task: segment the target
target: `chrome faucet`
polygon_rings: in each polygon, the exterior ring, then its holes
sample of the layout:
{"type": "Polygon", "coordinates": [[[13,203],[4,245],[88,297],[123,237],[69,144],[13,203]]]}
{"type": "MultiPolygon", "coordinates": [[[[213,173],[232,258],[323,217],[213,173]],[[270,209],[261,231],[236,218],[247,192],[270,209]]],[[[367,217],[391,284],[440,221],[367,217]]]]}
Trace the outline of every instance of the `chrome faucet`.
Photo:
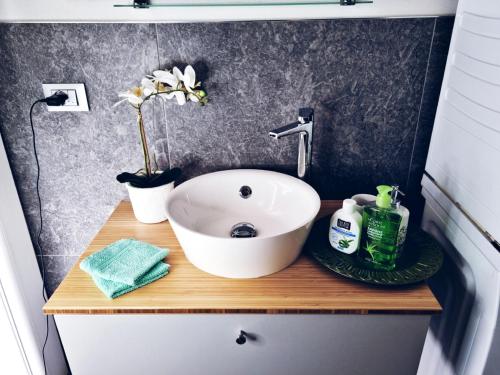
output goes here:
{"type": "Polygon", "coordinates": [[[298,121],[284,126],[269,132],[269,135],[275,139],[279,139],[289,135],[299,133],[298,165],[297,172],[299,178],[304,179],[308,177],[310,170],[312,155],[313,128],[314,120],[314,110],[311,108],[300,108],[299,111],[298,121]]]}

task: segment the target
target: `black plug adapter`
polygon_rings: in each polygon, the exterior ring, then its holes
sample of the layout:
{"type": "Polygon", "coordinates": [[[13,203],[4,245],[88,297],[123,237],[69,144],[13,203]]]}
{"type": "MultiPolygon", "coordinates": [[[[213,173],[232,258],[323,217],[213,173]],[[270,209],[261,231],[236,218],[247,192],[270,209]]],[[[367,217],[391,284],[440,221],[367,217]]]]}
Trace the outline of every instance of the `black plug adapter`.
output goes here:
{"type": "Polygon", "coordinates": [[[44,102],[49,106],[63,106],[68,98],[68,95],[62,91],[57,91],[57,92],[50,96],[44,99],[40,100],[40,102],[44,102]]]}

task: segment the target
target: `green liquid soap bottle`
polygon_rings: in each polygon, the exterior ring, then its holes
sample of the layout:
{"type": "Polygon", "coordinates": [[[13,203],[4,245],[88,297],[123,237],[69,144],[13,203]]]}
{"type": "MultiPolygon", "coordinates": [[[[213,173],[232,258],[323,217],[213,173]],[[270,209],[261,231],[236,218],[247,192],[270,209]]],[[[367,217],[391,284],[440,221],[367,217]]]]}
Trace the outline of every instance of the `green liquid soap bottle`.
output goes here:
{"type": "Polygon", "coordinates": [[[358,253],[358,257],[368,268],[383,270],[393,270],[396,265],[396,260],[398,256],[398,240],[402,216],[401,211],[394,207],[391,199],[393,187],[385,185],[376,186],[378,193],[375,203],[364,207],[363,213],[361,243],[358,253]]]}

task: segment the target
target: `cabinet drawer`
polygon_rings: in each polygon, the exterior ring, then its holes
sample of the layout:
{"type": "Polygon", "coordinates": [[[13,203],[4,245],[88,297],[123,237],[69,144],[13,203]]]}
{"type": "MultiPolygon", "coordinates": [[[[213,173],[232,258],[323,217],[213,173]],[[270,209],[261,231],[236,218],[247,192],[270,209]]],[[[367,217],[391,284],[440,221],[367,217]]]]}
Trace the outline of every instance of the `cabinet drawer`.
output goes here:
{"type": "Polygon", "coordinates": [[[146,374],[215,375],[267,375],[340,374],[344,375],[363,374],[403,375],[416,373],[429,319],[426,315],[282,315],[246,314],[168,314],[164,315],[56,315],[57,324],[73,374],[146,374]],[[252,335],[240,346],[236,341],[241,329],[252,335]]]}

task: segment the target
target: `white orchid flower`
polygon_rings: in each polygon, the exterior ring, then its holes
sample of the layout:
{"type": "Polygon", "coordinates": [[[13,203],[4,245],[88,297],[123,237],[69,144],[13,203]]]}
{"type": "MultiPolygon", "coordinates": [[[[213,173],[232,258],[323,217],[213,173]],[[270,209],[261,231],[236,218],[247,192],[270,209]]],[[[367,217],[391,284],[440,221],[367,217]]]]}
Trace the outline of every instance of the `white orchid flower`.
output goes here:
{"type": "Polygon", "coordinates": [[[144,91],[143,87],[135,87],[125,92],[119,93],[118,97],[125,98],[114,105],[115,106],[125,101],[127,101],[132,105],[136,107],[138,107],[143,103],[144,99],[144,91]]]}
{"type": "MultiPolygon", "coordinates": [[[[194,70],[190,65],[185,68],[184,74],[176,67],[173,68],[172,73],[168,71],[157,71],[153,72],[154,77],[160,82],[165,83],[175,90],[180,89],[184,86],[188,92],[192,92],[191,86],[194,88],[195,74],[194,70]]],[[[186,102],[186,94],[181,91],[176,91],[168,93],[160,94],[160,97],[167,99],[171,99],[175,97],[177,101],[178,105],[184,105],[186,102]]],[[[189,97],[193,95],[190,93],[189,97]]]]}
{"type": "Polygon", "coordinates": [[[186,102],[186,97],[184,93],[180,91],[176,91],[172,92],[163,94],[160,94],[160,96],[164,96],[167,99],[172,99],[174,96],[177,100],[178,105],[184,105],[186,102]]]}
{"type": "Polygon", "coordinates": [[[174,67],[172,71],[178,83],[182,82],[184,80],[184,76],[180,70],[176,67],[174,67]]]}
{"type": "Polygon", "coordinates": [[[180,81],[174,74],[167,70],[158,70],[153,72],[154,79],[159,82],[166,84],[171,87],[176,88],[180,81]]]}
{"type": "Polygon", "coordinates": [[[196,74],[194,69],[191,65],[187,65],[184,71],[183,78],[183,82],[185,87],[188,92],[187,96],[189,100],[193,101],[194,102],[199,102],[199,97],[195,94],[194,90],[199,84],[196,83],[196,74]]]}
{"type": "Polygon", "coordinates": [[[196,74],[193,67],[189,64],[185,69],[183,77],[183,80],[185,87],[188,92],[187,96],[191,101],[195,102],[199,102],[201,97],[205,96],[207,94],[203,90],[199,90],[199,89],[195,91],[194,89],[200,86],[200,82],[196,82],[196,74]]]}
{"type": "MultiPolygon", "coordinates": [[[[153,72],[153,79],[161,83],[170,86],[168,87],[175,90],[180,89],[180,85],[182,81],[183,75],[177,67],[173,67],[173,72],[166,70],[158,70],[153,72]]],[[[186,103],[186,99],[184,93],[180,91],[169,92],[159,94],[160,98],[167,99],[171,99],[175,97],[179,105],[182,105],[186,103]]]]}
{"type": "Polygon", "coordinates": [[[157,86],[154,81],[146,77],[141,80],[141,86],[143,90],[144,96],[148,96],[154,93],[156,93],[157,89],[157,86]]]}
{"type": "Polygon", "coordinates": [[[114,105],[115,106],[127,100],[130,104],[139,109],[143,102],[152,96],[157,95],[162,99],[172,99],[175,97],[178,105],[184,105],[188,100],[202,104],[206,104],[206,92],[199,88],[201,84],[196,81],[196,74],[194,69],[191,65],[187,65],[183,72],[177,67],[173,67],[172,71],[166,70],[160,70],[154,71],[152,75],[148,75],[141,80],[141,86],[135,87],[125,92],[119,94],[119,98],[124,98],[114,105]]]}
{"type": "Polygon", "coordinates": [[[196,87],[196,74],[193,67],[191,65],[187,65],[185,69],[182,78],[183,83],[187,90],[187,91],[192,93],[194,88],[196,87]]]}

